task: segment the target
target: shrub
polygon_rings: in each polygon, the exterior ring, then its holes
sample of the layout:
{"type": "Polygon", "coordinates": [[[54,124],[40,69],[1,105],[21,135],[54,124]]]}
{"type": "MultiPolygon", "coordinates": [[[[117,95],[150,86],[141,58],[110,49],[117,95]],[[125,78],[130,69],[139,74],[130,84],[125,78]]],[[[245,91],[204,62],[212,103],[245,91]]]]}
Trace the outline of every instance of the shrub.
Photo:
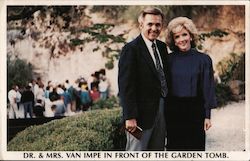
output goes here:
{"type": "MultiPolygon", "coordinates": [[[[227,104],[227,102],[235,100],[232,95],[230,88],[228,85],[228,83],[232,80],[239,80],[244,82],[245,80],[245,53],[243,53],[239,55],[235,53],[230,53],[230,55],[229,56],[225,58],[217,64],[217,69],[219,72],[219,73],[222,83],[216,85],[216,93],[218,106],[222,106],[227,104]]],[[[241,88],[243,93],[245,93],[244,88],[245,90],[244,84],[241,88]]]]}
{"type": "Polygon", "coordinates": [[[115,107],[119,107],[119,105],[118,98],[114,96],[111,97],[105,100],[103,99],[101,99],[96,102],[95,102],[91,108],[92,110],[99,109],[103,109],[105,108],[110,109],[115,107]]]}
{"type": "Polygon", "coordinates": [[[222,83],[221,84],[217,84],[215,90],[216,91],[217,105],[218,107],[222,107],[222,106],[227,104],[227,102],[231,101],[231,92],[229,86],[222,83]]]}
{"type": "Polygon", "coordinates": [[[10,90],[13,85],[23,86],[27,85],[27,81],[28,83],[32,78],[33,70],[33,66],[29,63],[28,63],[24,60],[18,58],[12,59],[11,58],[9,55],[7,58],[7,74],[8,72],[7,80],[8,78],[7,85],[8,91],[10,90]]]}
{"type": "Polygon", "coordinates": [[[217,64],[217,68],[220,74],[220,77],[223,83],[227,83],[231,80],[238,80],[245,81],[245,53],[238,55],[235,53],[230,53],[230,56],[224,59],[217,64]]]}
{"type": "Polygon", "coordinates": [[[236,63],[236,67],[234,71],[233,70],[232,79],[234,80],[238,80],[245,81],[245,53],[243,53],[239,55],[236,63]]]}
{"type": "Polygon", "coordinates": [[[48,123],[42,125],[29,127],[23,131],[17,134],[8,144],[8,150],[11,151],[84,151],[107,150],[124,150],[125,142],[125,135],[120,130],[121,116],[121,112],[120,108],[111,109],[97,110],[85,112],[76,116],[68,117],[58,120],[54,120],[48,123]]]}

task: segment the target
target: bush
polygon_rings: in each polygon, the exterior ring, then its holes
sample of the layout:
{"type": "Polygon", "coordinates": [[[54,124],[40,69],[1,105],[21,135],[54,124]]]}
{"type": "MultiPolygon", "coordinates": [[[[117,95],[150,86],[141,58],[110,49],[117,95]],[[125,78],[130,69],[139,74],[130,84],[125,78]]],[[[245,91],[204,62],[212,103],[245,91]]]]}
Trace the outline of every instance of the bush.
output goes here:
{"type": "Polygon", "coordinates": [[[43,125],[29,127],[23,131],[17,134],[8,144],[8,151],[92,151],[101,150],[105,151],[114,150],[124,150],[125,144],[125,134],[120,131],[121,115],[121,108],[116,108],[111,110],[106,109],[102,110],[97,110],[85,112],[76,116],[68,117],[58,120],[54,120],[50,122],[43,125]]]}
{"type": "Polygon", "coordinates": [[[105,108],[110,109],[115,107],[119,107],[119,105],[118,98],[114,96],[111,97],[105,100],[103,99],[101,99],[96,102],[95,102],[91,108],[92,110],[99,109],[103,109],[105,108]]]}
{"type": "Polygon", "coordinates": [[[217,68],[219,72],[220,77],[223,83],[227,83],[231,80],[238,80],[245,81],[245,53],[243,53],[239,55],[235,53],[230,53],[230,55],[229,56],[225,58],[217,64],[217,68]]]}
{"type": "MultiPolygon", "coordinates": [[[[235,101],[234,97],[228,85],[229,82],[233,80],[239,80],[243,82],[245,82],[245,53],[239,54],[239,55],[235,53],[230,53],[230,55],[229,56],[225,58],[217,64],[217,70],[219,71],[219,75],[221,79],[222,83],[216,85],[216,94],[218,106],[222,106],[227,104],[227,102],[231,101],[235,101]]],[[[244,88],[245,90],[244,83],[241,88],[242,93],[240,94],[244,94],[245,92],[244,88]]]]}
{"type": "Polygon", "coordinates": [[[231,101],[231,92],[229,86],[221,83],[222,84],[217,84],[215,90],[216,91],[217,105],[219,107],[221,107],[227,104],[227,102],[231,101]]]}
{"type": "Polygon", "coordinates": [[[11,59],[9,55],[7,58],[7,74],[8,72],[7,80],[8,78],[7,85],[8,91],[10,90],[13,85],[24,86],[26,86],[28,82],[32,79],[33,70],[33,66],[29,63],[28,63],[24,60],[18,58],[12,59],[11,59]]]}
{"type": "Polygon", "coordinates": [[[234,80],[238,80],[245,81],[245,53],[243,53],[239,55],[236,63],[236,67],[234,71],[233,70],[232,79],[234,80]]]}

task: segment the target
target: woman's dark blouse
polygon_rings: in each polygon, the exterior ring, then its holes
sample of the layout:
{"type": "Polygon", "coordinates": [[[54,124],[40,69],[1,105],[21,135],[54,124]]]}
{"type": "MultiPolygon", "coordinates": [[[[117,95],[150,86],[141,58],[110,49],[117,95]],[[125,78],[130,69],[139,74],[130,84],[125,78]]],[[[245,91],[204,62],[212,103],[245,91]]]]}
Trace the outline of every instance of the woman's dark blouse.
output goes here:
{"type": "Polygon", "coordinates": [[[168,66],[169,74],[167,78],[168,79],[169,95],[177,97],[199,97],[203,99],[204,103],[204,107],[206,110],[206,118],[210,118],[211,112],[211,108],[217,107],[216,106],[215,89],[213,71],[212,62],[211,58],[207,55],[199,52],[195,49],[191,49],[186,52],[174,52],[169,55],[168,62],[168,66]]]}

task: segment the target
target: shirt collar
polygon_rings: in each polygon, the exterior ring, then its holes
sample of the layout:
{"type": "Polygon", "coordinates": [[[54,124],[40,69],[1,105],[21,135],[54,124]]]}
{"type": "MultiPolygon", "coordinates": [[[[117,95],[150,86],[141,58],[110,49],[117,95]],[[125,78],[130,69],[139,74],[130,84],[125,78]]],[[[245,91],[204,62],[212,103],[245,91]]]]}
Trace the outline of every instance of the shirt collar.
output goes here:
{"type": "Polygon", "coordinates": [[[152,48],[152,44],[155,43],[156,45],[156,40],[152,41],[151,41],[148,39],[141,33],[143,39],[146,44],[146,45],[148,48],[152,48]]]}

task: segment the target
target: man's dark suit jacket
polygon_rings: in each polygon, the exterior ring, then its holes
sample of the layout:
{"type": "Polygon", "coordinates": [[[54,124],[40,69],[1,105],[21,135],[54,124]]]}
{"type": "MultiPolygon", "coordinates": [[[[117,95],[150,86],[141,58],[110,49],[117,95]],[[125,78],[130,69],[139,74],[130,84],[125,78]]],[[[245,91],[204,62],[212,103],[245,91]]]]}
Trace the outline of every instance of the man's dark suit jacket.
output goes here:
{"type": "MultiPolygon", "coordinates": [[[[131,119],[136,118],[138,126],[145,130],[150,128],[153,126],[155,119],[159,106],[159,102],[161,95],[161,87],[159,78],[156,70],[155,65],[146,45],[141,35],[138,36],[138,37],[129,43],[124,46],[121,52],[119,63],[118,84],[119,88],[119,92],[120,102],[123,109],[123,120],[131,119]]],[[[166,64],[167,50],[166,45],[164,42],[157,40],[156,42],[158,49],[160,53],[163,64],[163,68],[166,76],[166,64]]]]}

